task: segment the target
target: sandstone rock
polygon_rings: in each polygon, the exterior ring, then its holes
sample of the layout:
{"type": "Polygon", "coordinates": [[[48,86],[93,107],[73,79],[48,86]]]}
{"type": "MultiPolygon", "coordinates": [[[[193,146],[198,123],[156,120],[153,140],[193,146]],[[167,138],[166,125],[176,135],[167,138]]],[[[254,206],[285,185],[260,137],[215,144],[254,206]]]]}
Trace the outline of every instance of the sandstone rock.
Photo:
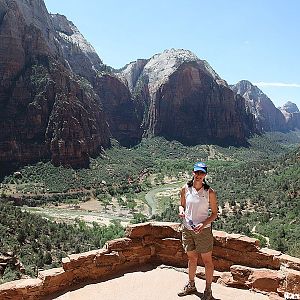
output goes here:
{"type": "Polygon", "coordinates": [[[248,280],[251,284],[251,287],[256,290],[270,292],[277,292],[278,288],[279,288],[280,284],[284,277],[279,275],[278,272],[276,272],[268,270],[258,270],[260,271],[256,271],[250,276],[249,276],[248,280]]]}
{"type": "Polygon", "coordinates": [[[94,261],[97,256],[102,255],[107,253],[109,252],[105,249],[101,249],[97,250],[93,250],[88,252],[78,254],[74,254],[70,255],[67,257],[62,259],[62,265],[64,270],[66,271],[75,269],[80,267],[84,265],[85,267],[89,265],[89,266],[94,264],[94,261]]]}
{"type": "MultiPolygon", "coordinates": [[[[136,101],[144,107],[143,115],[144,115],[143,127],[145,131],[143,136],[163,136],[170,140],[175,139],[187,144],[212,143],[241,143],[253,131],[252,116],[246,112],[244,100],[242,97],[236,97],[227,85],[205,61],[200,61],[191,51],[170,49],[153,56],[144,66],[142,71],[138,68],[140,74],[138,80],[132,80],[128,68],[122,71],[122,75],[130,82],[129,87],[135,85],[133,89],[136,101]]],[[[130,68],[133,68],[131,63],[130,68]]]]}
{"type": "Polygon", "coordinates": [[[287,292],[300,295],[300,271],[295,270],[291,269],[286,269],[285,273],[286,275],[286,280],[284,290],[287,292]]]}
{"type": "Polygon", "coordinates": [[[244,289],[248,289],[248,288],[244,281],[241,282],[234,280],[232,274],[229,272],[223,272],[220,277],[217,281],[219,284],[235,288],[244,289]]]}
{"type": "Polygon", "coordinates": [[[274,292],[272,292],[268,294],[269,298],[269,300],[284,300],[284,298],[280,296],[276,293],[274,292]]]}
{"type": "Polygon", "coordinates": [[[112,136],[118,140],[123,146],[132,146],[140,142],[142,133],[140,126],[141,122],[136,113],[135,105],[130,92],[126,85],[119,79],[110,72],[110,68],[104,65],[93,47],[86,40],[79,31],[75,25],[64,16],[56,14],[51,16],[57,35],[58,40],[62,49],[63,56],[70,66],[74,73],[87,79],[91,84],[95,92],[99,95],[102,107],[105,112],[106,119],[112,136]]]}
{"type": "Polygon", "coordinates": [[[279,269],[280,267],[280,262],[278,257],[275,257],[271,255],[257,251],[258,252],[246,252],[242,250],[240,251],[222,247],[214,246],[213,253],[213,255],[224,259],[228,261],[233,261],[239,264],[254,267],[262,267],[274,269],[279,269]],[[244,254],[247,253],[247,255],[244,254]]]}
{"type": "Polygon", "coordinates": [[[259,291],[266,292],[272,292],[277,293],[281,286],[284,281],[285,277],[280,271],[276,271],[272,270],[251,268],[245,266],[237,265],[233,265],[230,269],[230,273],[225,273],[221,275],[220,282],[226,285],[234,287],[254,289],[259,291]]]}
{"type": "Polygon", "coordinates": [[[178,255],[183,256],[184,251],[183,250],[181,243],[182,242],[178,239],[162,239],[160,243],[159,241],[156,245],[156,254],[159,255],[175,256],[178,255]]]}
{"type": "Polygon", "coordinates": [[[281,254],[279,257],[279,259],[280,263],[286,267],[300,271],[300,258],[293,257],[289,255],[285,254],[281,254]]]}
{"type": "MultiPolygon", "coordinates": [[[[39,299],[43,296],[50,295],[67,287],[92,280],[106,280],[114,276],[138,269],[148,263],[155,264],[163,263],[170,266],[187,267],[187,256],[182,249],[180,238],[180,223],[149,222],[141,224],[130,225],[127,232],[132,238],[124,238],[108,241],[103,249],[96,250],[83,253],[70,255],[62,260],[62,268],[53,269],[40,272],[38,279],[20,280],[0,285],[0,299],[10,300],[21,299],[39,299]]],[[[249,266],[255,262],[260,266],[269,265],[274,261],[279,262],[279,258],[283,256],[281,261],[289,262],[291,267],[297,265],[291,257],[282,255],[280,252],[268,249],[257,250],[255,245],[256,241],[248,240],[243,236],[232,235],[232,241],[233,249],[216,246],[213,258],[214,265],[231,271],[221,273],[215,272],[214,280],[224,285],[244,289],[258,290],[263,293],[274,293],[269,296],[276,299],[274,295],[283,295],[287,293],[299,294],[300,274],[298,270],[288,268],[286,264],[280,266],[280,270],[272,270],[264,268],[254,268],[249,266]],[[239,238],[241,242],[241,249],[248,249],[243,252],[234,249],[240,249],[238,245],[239,238]],[[246,265],[236,265],[242,261],[246,265]],[[230,259],[222,258],[229,255],[230,259]],[[259,262],[254,260],[259,258],[259,262]]],[[[219,245],[226,245],[226,239],[230,236],[223,232],[214,232],[214,236],[218,238],[219,245]]],[[[203,268],[198,267],[198,276],[203,279],[204,273],[203,268]]],[[[198,264],[203,265],[200,255],[198,264]]]]}
{"type": "Polygon", "coordinates": [[[133,241],[129,238],[118,238],[120,239],[116,239],[106,242],[106,243],[104,247],[106,249],[109,251],[116,251],[126,249],[130,247],[133,243],[133,241]]]}
{"type": "Polygon", "coordinates": [[[62,268],[56,268],[52,269],[39,272],[38,277],[40,279],[43,281],[43,290],[45,295],[57,292],[65,289],[69,286],[72,285],[74,279],[71,272],[67,272],[62,268]]]}
{"type": "Polygon", "coordinates": [[[56,36],[62,49],[62,55],[69,65],[74,73],[86,78],[93,83],[94,79],[96,76],[97,72],[99,72],[105,67],[95,50],[92,46],[83,36],[79,31],[75,25],[64,16],[59,14],[52,14],[50,15],[56,34],[56,36]]]}
{"type": "Polygon", "coordinates": [[[138,262],[139,258],[145,258],[150,259],[153,253],[152,247],[150,246],[144,246],[146,247],[141,246],[140,247],[136,247],[132,249],[124,249],[122,252],[121,257],[123,257],[128,261],[137,260],[138,262]]]}
{"type": "Polygon", "coordinates": [[[155,237],[156,238],[180,238],[181,236],[181,227],[180,223],[162,222],[147,222],[149,223],[145,223],[134,225],[129,225],[126,229],[126,236],[132,238],[141,238],[145,236],[151,235],[155,237]]]}
{"type": "Polygon", "coordinates": [[[61,55],[61,49],[55,38],[55,34],[50,17],[47,12],[43,1],[5,1],[3,16],[0,26],[0,36],[1,40],[0,51],[0,60],[1,64],[0,73],[0,125],[2,129],[0,133],[0,159],[1,171],[18,166],[20,164],[28,163],[47,158],[52,160],[55,164],[61,164],[74,167],[87,166],[89,162],[89,157],[99,154],[100,148],[109,146],[109,134],[104,115],[100,107],[99,98],[80,83],[73,75],[61,55]]]}
{"type": "Polygon", "coordinates": [[[286,104],[279,108],[283,115],[284,115],[287,125],[287,126],[290,130],[299,129],[300,129],[300,113],[298,108],[296,104],[289,101],[286,104]]]}
{"type": "Polygon", "coordinates": [[[242,95],[246,100],[246,104],[250,111],[255,116],[257,129],[264,131],[287,131],[288,129],[286,125],[285,119],[283,115],[280,110],[276,108],[271,100],[257,87],[253,85],[248,81],[242,80],[232,87],[233,91],[238,94],[242,95]]]}
{"type": "Polygon", "coordinates": [[[20,280],[14,281],[6,283],[0,285],[0,299],[3,300],[21,300],[25,299],[32,300],[38,299],[39,295],[41,294],[42,284],[42,280],[40,279],[22,279],[20,280]]]}
{"type": "Polygon", "coordinates": [[[119,253],[115,251],[110,252],[112,253],[108,253],[102,252],[104,253],[98,253],[95,258],[95,263],[97,267],[102,266],[112,266],[116,264],[118,264],[122,262],[122,259],[119,253]]]}
{"type": "Polygon", "coordinates": [[[214,245],[243,252],[244,251],[254,252],[258,252],[259,248],[259,242],[257,239],[251,238],[248,237],[240,234],[228,234],[224,232],[218,231],[213,231],[214,241],[214,245]]]}
{"type": "Polygon", "coordinates": [[[104,112],[105,111],[107,123],[109,124],[109,128],[112,135],[114,137],[124,146],[132,146],[137,144],[141,140],[142,132],[140,125],[142,120],[138,116],[136,112],[136,104],[133,99],[129,90],[125,84],[121,80],[114,76],[109,74],[104,74],[96,77],[94,87],[94,89],[100,98],[104,112]]]}
{"type": "Polygon", "coordinates": [[[222,272],[230,270],[230,267],[236,263],[232,260],[228,260],[223,258],[221,258],[218,256],[214,255],[214,252],[213,254],[213,261],[215,270],[222,271],[222,272]]]}

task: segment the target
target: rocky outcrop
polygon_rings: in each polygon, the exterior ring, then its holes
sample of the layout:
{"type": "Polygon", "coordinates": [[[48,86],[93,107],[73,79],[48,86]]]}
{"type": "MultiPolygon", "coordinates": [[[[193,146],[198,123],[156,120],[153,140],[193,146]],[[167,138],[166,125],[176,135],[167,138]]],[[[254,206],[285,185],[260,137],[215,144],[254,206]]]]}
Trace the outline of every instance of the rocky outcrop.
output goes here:
{"type": "Polygon", "coordinates": [[[123,80],[123,81],[128,87],[131,92],[134,92],[135,86],[136,88],[137,83],[146,64],[149,60],[147,59],[138,59],[137,61],[129,63],[125,67],[115,73],[123,80]]]}
{"type": "MultiPolygon", "coordinates": [[[[18,280],[0,285],[0,298],[4,300],[19,299],[38,299],[46,295],[51,295],[58,291],[62,291],[79,282],[83,283],[92,280],[96,281],[107,280],[113,275],[120,274],[140,267],[147,263],[168,265],[178,267],[187,267],[187,257],[181,245],[181,224],[175,223],[151,222],[142,224],[132,225],[127,228],[126,237],[108,241],[103,249],[96,250],[84,253],[70,255],[62,260],[62,267],[40,272],[37,279],[18,280]]],[[[258,240],[235,234],[226,234],[225,232],[213,231],[215,243],[213,257],[216,270],[220,270],[218,282],[230,286],[248,289],[253,289],[265,293],[272,293],[272,295],[282,295],[286,293],[300,294],[300,260],[273,250],[265,249],[260,249],[258,240]]],[[[203,265],[200,259],[199,264],[203,265]]]]}
{"type": "Polygon", "coordinates": [[[105,66],[90,43],[84,38],[75,25],[64,16],[57,14],[51,14],[53,24],[57,34],[57,38],[62,49],[63,56],[74,73],[88,80],[92,86],[96,94],[100,97],[101,105],[105,113],[106,121],[109,126],[110,134],[119,141],[121,145],[130,146],[137,144],[141,139],[141,135],[140,120],[137,115],[135,104],[126,84],[121,80],[112,74],[112,68],[105,66]]]}
{"type": "Polygon", "coordinates": [[[12,252],[8,252],[6,253],[0,253],[0,277],[3,276],[4,273],[7,267],[10,267],[11,269],[19,271],[21,273],[25,273],[25,269],[23,265],[17,257],[12,252]]]}
{"type": "Polygon", "coordinates": [[[0,175],[7,173],[23,164],[31,163],[44,159],[51,159],[54,164],[75,167],[84,167],[88,165],[90,156],[97,156],[102,149],[109,146],[111,134],[124,145],[133,145],[140,141],[141,135],[140,123],[138,119],[134,102],[126,85],[114,76],[106,73],[111,69],[104,65],[93,48],[83,37],[73,23],[69,22],[63,15],[49,15],[43,1],[9,0],[0,0],[0,125],[2,129],[0,133],[0,175]]]}
{"type": "Polygon", "coordinates": [[[109,135],[104,115],[100,108],[99,98],[92,94],[88,94],[85,87],[68,73],[64,68],[45,57],[40,57],[33,60],[29,60],[26,66],[15,80],[10,86],[10,93],[3,99],[0,122],[3,129],[0,135],[1,145],[0,160],[9,164],[18,163],[27,163],[46,158],[52,159],[53,163],[78,167],[87,165],[89,156],[98,154],[101,146],[105,147],[109,146],[109,135]]]}
{"type": "Polygon", "coordinates": [[[232,89],[235,93],[240,95],[245,98],[247,106],[251,113],[255,116],[256,124],[257,129],[264,132],[269,131],[283,131],[283,132],[288,130],[284,117],[280,110],[275,107],[273,103],[258,87],[254,86],[250,81],[243,80],[232,86],[232,89]]]}
{"type": "Polygon", "coordinates": [[[191,51],[170,49],[154,56],[148,61],[137,62],[129,65],[120,73],[126,80],[141,110],[143,108],[143,122],[144,136],[163,136],[170,140],[175,139],[187,144],[212,143],[228,144],[245,142],[247,137],[253,132],[254,127],[252,115],[247,112],[243,98],[235,95],[225,82],[214,71],[207,62],[199,60],[191,51]]]}
{"type": "Polygon", "coordinates": [[[47,12],[43,1],[33,1],[17,0],[11,1],[1,0],[1,11],[0,36],[1,40],[0,51],[1,68],[0,73],[0,124],[1,128],[0,137],[0,156],[1,172],[7,168],[11,168],[15,165],[33,162],[43,159],[50,159],[56,164],[61,164],[76,167],[87,166],[90,156],[99,154],[101,147],[109,146],[109,133],[104,114],[100,107],[100,99],[85,82],[74,76],[62,56],[62,50],[56,38],[51,19],[47,12]]]}
{"type": "Polygon", "coordinates": [[[287,126],[290,130],[299,129],[300,129],[300,112],[296,104],[289,101],[286,104],[279,108],[286,120],[287,126]]]}
{"type": "Polygon", "coordinates": [[[74,73],[88,79],[92,84],[94,81],[97,73],[106,68],[106,67],[101,60],[92,46],[83,36],[79,31],[75,25],[64,16],[59,14],[51,14],[51,18],[56,34],[57,39],[62,49],[62,53],[63,57],[67,62],[74,73]]]}

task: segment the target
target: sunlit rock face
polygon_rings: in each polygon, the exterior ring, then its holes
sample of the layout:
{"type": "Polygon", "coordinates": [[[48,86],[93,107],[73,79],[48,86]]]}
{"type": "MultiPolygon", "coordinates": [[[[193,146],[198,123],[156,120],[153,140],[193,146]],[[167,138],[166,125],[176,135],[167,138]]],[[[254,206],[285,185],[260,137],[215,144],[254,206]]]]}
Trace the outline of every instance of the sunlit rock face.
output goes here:
{"type": "Polygon", "coordinates": [[[287,125],[289,129],[293,130],[296,129],[300,129],[300,113],[298,108],[296,104],[289,101],[281,107],[279,108],[281,112],[282,112],[286,120],[287,125]]]}
{"type": "Polygon", "coordinates": [[[99,97],[77,77],[72,73],[64,57],[49,15],[43,1],[7,0],[0,0],[0,129],[0,159],[1,171],[19,164],[34,162],[45,158],[50,159],[56,164],[61,164],[75,167],[86,166],[90,156],[99,153],[101,148],[109,145],[109,132],[100,103],[99,97]]]}
{"type": "Polygon", "coordinates": [[[92,46],[84,37],[79,31],[76,26],[63,15],[55,14],[51,14],[51,19],[55,30],[57,34],[56,36],[60,45],[62,49],[62,53],[64,58],[68,63],[73,72],[87,79],[91,82],[93,82],[96,76],[97,72],[100,72],[104,67],[103,63],[92,46]]]}
{"type": "Polygon", "coordinates": [[[169,139],[175,139],[187,144],[210,143],[228,144],[233,143],[243,143],[249,135],[254,130],[253,117],[246,109],[243,98],[234,94],[225,81],[220,78],[207,62],[199,59],[190,51],[179,49],[180,50],[171,49],[155,55],[147,61],[137,61],[126,66],[122,71],[120,76],[125,78],[135,98],[140,113],[143,117],[144,136],[163,136],[169,139]]]}
{"type": "Polygon", "coordinates": [[[275,107],[273,103],[258,87],[254,86],[250,81],[242,80],[232,87],[233,91],[238,94],[244,97],[246,101],[246,104],[251,113],[255,116],[256,125],[257,129],[264,132],[269,131],[283,131],[283,132],[288,130],[285,119],[281,111],[275,107]]]}
{"type": "Polygon", "coordinates": [[[88,80],[93,88],[95,93],[99,96],[101,103],[111,135],[119,141],[121,145],[130,146],[137,144],[141,139],[141,131],[140,124],[132,97],[128,88],[122,81],[111,73],[111,68],[103,64],[102,60],[100,59],[95,50],[79,31],[75,25],[64,16],[56,14],[51,16],[53,24],[57,34],[57,39],[62,49],[63,57],[72,71],[81,77],[88,80]]]}

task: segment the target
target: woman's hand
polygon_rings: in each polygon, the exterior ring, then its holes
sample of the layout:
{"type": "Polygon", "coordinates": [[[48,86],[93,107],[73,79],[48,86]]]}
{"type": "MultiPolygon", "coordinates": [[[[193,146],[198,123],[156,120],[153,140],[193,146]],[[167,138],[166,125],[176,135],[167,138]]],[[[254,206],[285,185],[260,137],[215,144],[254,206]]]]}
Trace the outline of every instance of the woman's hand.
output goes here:
{"type": "Polygon", "coordinates": [[[196,233],[200,233],[204,228],[204,227],[203,223],[200,223],[197,225],[196,226],[194,229],[195,234],[196,233]]]}

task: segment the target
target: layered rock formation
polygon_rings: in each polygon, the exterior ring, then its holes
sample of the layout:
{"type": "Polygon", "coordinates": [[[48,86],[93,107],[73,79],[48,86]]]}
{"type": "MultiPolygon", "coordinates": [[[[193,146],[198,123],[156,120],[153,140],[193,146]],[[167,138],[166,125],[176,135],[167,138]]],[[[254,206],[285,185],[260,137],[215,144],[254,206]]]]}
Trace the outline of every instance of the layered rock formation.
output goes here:
{"type": "Polygon", "coordinates": [[[118,77],[108,74],[104,74],[96,77],[94,89],[100,97],[103,109],[105,112],[106,118],[111,134],[115,138],[124,146],[133,146],[140,142],[142,134],[142,132],[140,124],[141,122],[136,110],[136,105],[128,88],[118,77]]]}
{"type": "MultiPolygon", "coordinates": [[[[123,273],[142,266],[147,263],[168,265],[178,267],[187,267],[187,257],[182,247],[180,239],[180,223],[160,223],[156,222],[128,226],[125,238],[118,239],[107,242],[103,249],[96,250],[85,253],[71,255],[63,259],[61,268],[52,269],[40,272],[37,279],[29,279],[10,282],[0,285],[0,298],[4,300],[21,299],[39,299],[46,295],[51,295],[58,291],[62,291],[79,282],[83,283],[91,280],[96,281],[107,280],[113,275],[123,273]]],[[[270,249],[260,249],[257,240],[245,236],[215,231],[213,257],[215,269],[220,271],[215,278],[217,282],[230,286],[246,289],[250,289],[279,296],[283,296],[285,292],[300,294],[300,260],[270,249]]],[[[204,264],[199,260],[200,265],[204,264]]],[[[200,272],[198,276],[203,276],[200,272]]]]}
{"type": "Polygon", "coordinates": [[[54,164],[61,164],[66,166],[79,167],[87,166],[89,162],[89,157],[98,155],[103,147],[109,147],[111,133],[122,142],[130,144],[135,144],[141,136],[133,101],[127,87],[118,79],[114,76],[101,73],[106,68],[90,44],[85,40],[76,27],[64,17],[59,15],[49,15],[43,1],[7,0],[0,0],[0,36],[1,40],[0,51],[0,158],[1,174],[21,165],[45,159],[51,159],[54,164]],[[103,111],[103,106],[107,111],[107,115],[103,111]]]}
{"type": "Polygon", "coordinates": [[[46,158],[50,158],[56,164],[70,165],[74,167],[79,167],[87,165],[89,156],[99,154],[100,148],[109,146],[109,133],[105,118],[100,106],[99,97],[89,89],[70,71],[61,54],[62,50],[55,36],[51,20],[43,1],[29,1],[21,0],[15,1],[1,0],[1,13],[0,36],[1,40],[0,51],[1,68],[0,73],[0,154],[1,171],[8,165],[28,163],[46,158]]]}
{"type": "Polygon", "coordinates": [[[104,65],[94,49],[82,35],[74,24],[64,16],[56,14],[51,16],[57,35],[58,40],[63,52],[63,56],[74,73],[88,80],[95,92],[100,98],[101,104],[106,116],[106,121],[109,126],[110,131],[113,137],[117,139],[122,145],[129,146],[134,145],[140,141],[141,137],[140,121],[138,119],[133,99],[126,85],[118,78],[112,74],[112,68],[104,65]]]}
{"type": "Polygon", "coordinates": [[[296,104],[289,101],[285,104],[285,105],[279,108],[280,110],[283,114],[286,120],[287,126],[288,128],[292,130],[298,128],[296,129],[300,129],[300,112],[296,104]]]}
{"type": "Polygon", "coordinates": [[[93,82],[98,72],[106,68],[106,67],[101,60],[92,46],[83,36],[79,31],[76,26],[63,15],[55,14],[51,14],[51,20],[53,25],[56,32],[56,37],[62,50],[63,57],[68,63],[70,67],[74,73],[86,78],[91,82],[93,82]]]}
{"type": "Polygon", "coordinates": [[[187,144],[212,143],[228,144],[233,143],[243,143],[254,129],[252,115],[247,112],[243,98],[234,94],[225,81],[220,78],[206,62],[199,59],[190,51],[170,49],[156,55],[147,61],[139,61],[130,64],[122,70],[120,76],[124,78],[135,97],[139,110],[143,112],[143,122],[144,136],[163,136],[170,140],[175,139],[187,144]]]}
{"type": "Polygon", "coordinates": [[[247,106],[251,113],[255,116],[256,124],[257,129],[264,132],[269,131],[287,131],[288,129],[283,115],[280,110],[275,107],[273,103],[259,88],[255,86],[250,82],[246,80],[243,80],[232,86],[233,91],[238,94],[245,98],[247,106]]]}

